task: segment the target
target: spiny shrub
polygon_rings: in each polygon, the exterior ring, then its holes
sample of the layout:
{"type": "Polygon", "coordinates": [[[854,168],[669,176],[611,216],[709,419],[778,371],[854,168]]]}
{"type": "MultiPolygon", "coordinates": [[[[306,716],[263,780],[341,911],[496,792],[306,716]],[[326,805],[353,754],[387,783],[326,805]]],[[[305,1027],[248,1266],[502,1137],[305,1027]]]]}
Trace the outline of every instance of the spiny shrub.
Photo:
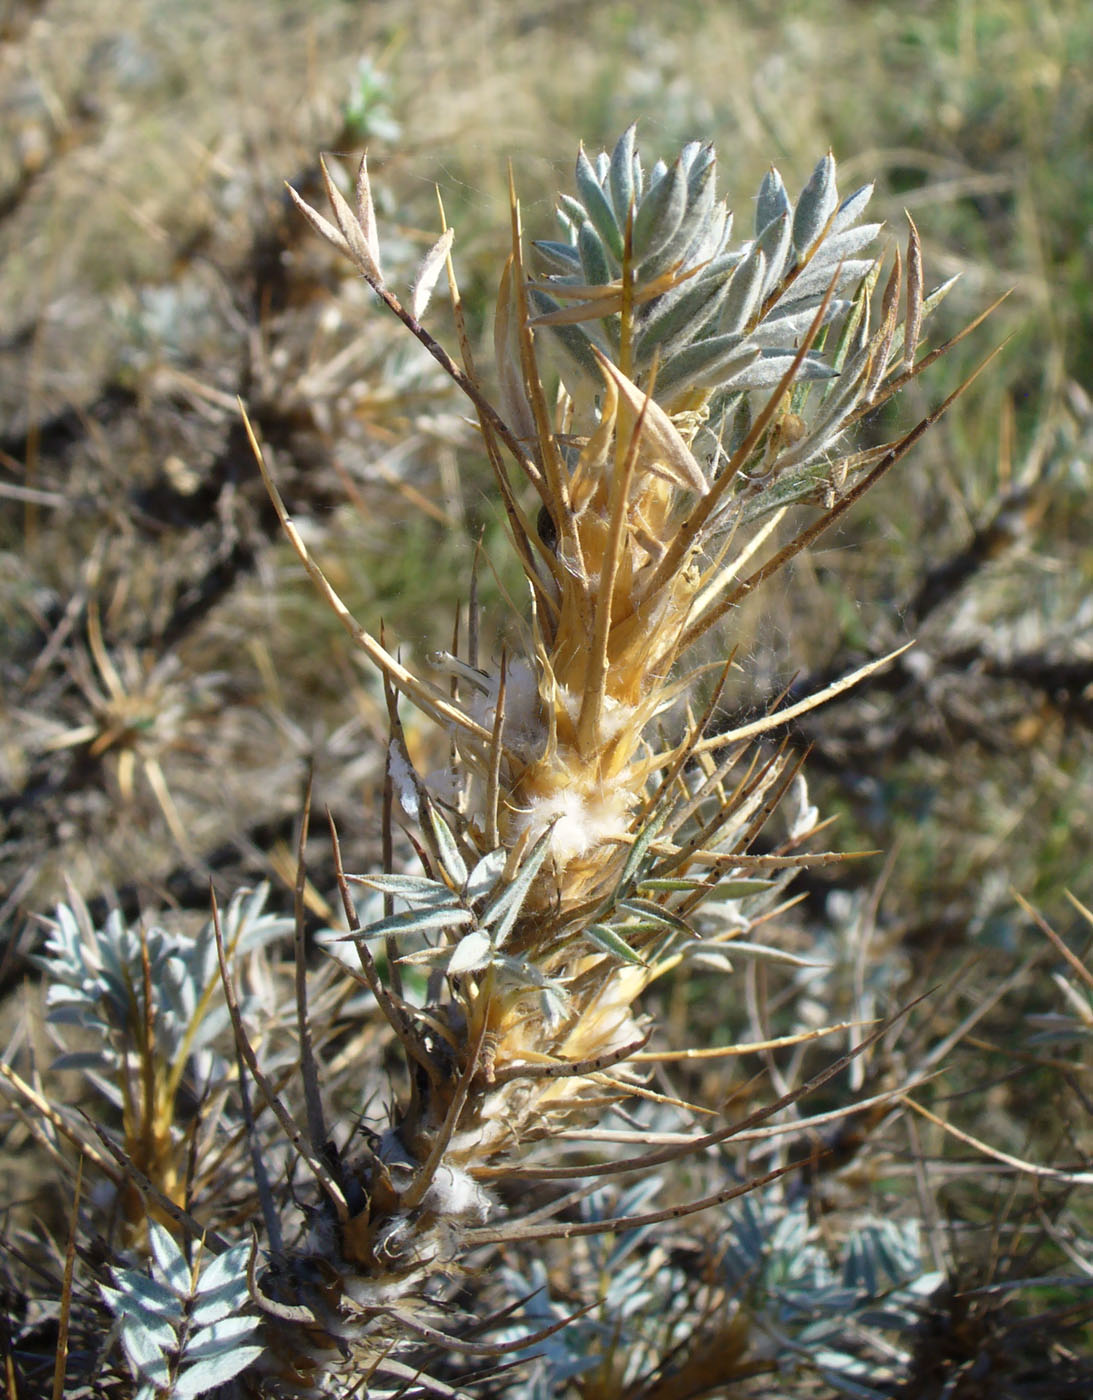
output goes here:
{"type": "MultiPolygon", "coordinates": [[[[780,1364],[869,1395],[939,1277],[921,1254],[916,1222],[857,1218],[837,1242],[818,1236],[779,1136],[792,1109],[795,1142],[809,1129],[809,1101],[893,1027],[866,1027],[810,1075],[736,1114],[688,1104],[650,1074],[660,1059],[705,1053],[696,1043],[663,1043],[654,985],[664,978],[731,1005],[741,962],[796,962],[769,932],[797,868],[841,858],[815,846],[822,825],[790,747],[771,742],[786,724],[885,663],[874,662],[823,691],[727,728],[718,707],[735,658],[733,612],[844,515],[908,451],[949,402],[892,441],[859,444],[853,429],[946,350],[922,339],[948,283],[927,294],[915,227],[884,276],[868,185],[843,196],[828,154],[794,201],[774,169],[763,180],[743,237],[717,190],[714,148],[697,142],[646,170],[629,129],[610,153],[578,156],[574,191],[559,202],[560,237],[525,247],[516,195],[494,326],[495,369],[480,375],[468,340],[446,226],[404,301],[389,287],[365,163],[348,198],[324,166],[332,216],[297,204],[467,395],[527,591],[504,628],[479,614],[472,577],[451,647],[419,675],[348,613],[298,532],[265,463],[260,465],[285,531],[319,590],[383,678],[389,715],[384,869],[346,873],[333,831],[344,925],[319,937],[333,958],[306,970],[302,820],[295,928],[264,911],[266,891],[240,895],[194,935],[160,922],[95,924],[79,903],[58,910],[40,958],[52,1021],[82,1030],[66,1064],[85,1075],[102,1124],[43,1098],[10,1068],[6,1083],[60,1162],[76,1147],[96,1183],[73,1208],[76,1271],[64,1271],[56,1368],[86,1395],[245,1395],[482,1394],[680,1397],[733,1388],[780,1364]],[[419,773],[401,725],[405,705],[435,727],[446,757],[419,773]],[[421,324],[440,277],[450,288],[459,362],[421,324]],[[754,1167],[743,1145],[766,1142],[776,1155],[754,1167]]],[[[886,1112],[901,1084],[849,1106],[886,1112]]],[[[790,1033],[789,1046],[849,1030],[845,1025],[790,1033]]]]}

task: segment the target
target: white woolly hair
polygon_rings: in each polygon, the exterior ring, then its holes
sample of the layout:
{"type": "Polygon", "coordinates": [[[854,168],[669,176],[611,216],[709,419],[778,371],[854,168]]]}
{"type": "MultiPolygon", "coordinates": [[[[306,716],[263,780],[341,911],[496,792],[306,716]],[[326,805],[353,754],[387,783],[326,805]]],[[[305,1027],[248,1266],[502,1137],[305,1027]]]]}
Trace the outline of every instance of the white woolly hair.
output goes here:
{"type": "Polygon", "coordinates": [[[438,1167],[422,1202],[424,1208],[449,1221],[483,1223],[488,1219],[492,1208],[492,1201],[488,1192],[471,1178],[466,1172],[445,1162],[438,1167]]]}
{"type": "MultiPolygon", "coordinates": [[[[524,660],[516,659],[507,664],[505,673],[504,736],[506,746],[529,759],[538,757],[545,746],[547,734],[542,712],[537,673],[533,665],[524,660]]],[[[496,720],[497,699],[500,687],[500,677],[489,676],[482,682],[482,689],[471,698],[468,708],[469,716],[485,728],[492,730],[496,720]]]]}
{"type": "Polygon", "coordinates": [[[548,828],[553,826],[549,847],[550,856],[562,867],[571,860],[588,854],[608,842],[625,839],[629,826],[629,809],[635,797],[623,783],[612,787],[598,787],[590,791],[570,786],[533,799],[526,808],[516,814],[514,825],[517,832],[530,831],[533,843],[548,828]]]}

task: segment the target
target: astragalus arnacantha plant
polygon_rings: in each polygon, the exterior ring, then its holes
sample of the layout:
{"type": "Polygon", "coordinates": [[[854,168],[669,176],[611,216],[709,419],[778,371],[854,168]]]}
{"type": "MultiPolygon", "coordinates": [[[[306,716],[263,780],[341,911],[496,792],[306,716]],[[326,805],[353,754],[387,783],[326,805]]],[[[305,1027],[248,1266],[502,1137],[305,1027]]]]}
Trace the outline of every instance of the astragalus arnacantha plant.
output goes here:
{"type": "MultiPolygon", "coordinates": [[[[390,717],[386,849],[402,824],[417,850],[417,867],[338,875],[349,932],[340,932],[341,993],[327,968],[311,1013],[297,932],[299,1106],[283,1061],[253,1046],[268,1023],[236,997],[238,941],[210,926],[239,1053],[241,1108],[224,1113],[237,1155],[248,1149],[266,1236],[249,1251],[241,1316],[265,1319],[260,1334],[246,1327],[247,1369],[224,1360],[220,1378],[252,1394],[462,1393],[565,1327],[514,1323],[515,1294],[492,1319],[475,1315],[456,1291],[488,1268],[492,1250],[618,1230],[611,1213],[573,1211],[603,1179],[691,1157],[758,1126],[844,1067],[845,1058],[742,1121],[690,1133],[660,1130],[651,1114],[685,1110],[647,1083],[653,1025],[639,998],[656,978],[690,964],[724,980],[729,959],[772,955],[759,933],[796,867],[838,857],[799,848],[819,828],[793,753],[764,739],[884,662],[875,663],[822,692],[729,729],[717,716],[733,655],[732,611],[836,521],[905,454],[947,404],[894,442],[858,447],[852,428],[946,349],[920,347],[923,325],[947,288],[926,295],[915,228],[883,281],[876,223],[863,222],[872,187],[839,197],[834,158],[823,157],[795,203],[773,169],[759,188],[753,232],[733,241],[733,217],[716,191],[713,147],[692,143],[670,164],[643,169],[631,128],[608,155],[578,157],[575,194],[561,197],[562,238],[525,248],[514,194],[511,253],[500,278],[493,372],[478,372],[464,327],[447,226],[423,264],[405,305],[389,287],[365,164],[348,199],[327,173],[332,220],[296,199],[312,226],[340,251],[469,397],[527,587],[527,607],[487,656],[472,582],[460,613],[464,650],[431,657],[432,676],[415,674],[347,612],[298,533],[264,462],[261,467],[283,525],[314,582],[384,678],[390,717]],[[333,1125],[313,1041],[353,1035],[354,977],[404,1049],[407,1083],[380,1131],[333,1125]],[[400,703],[438,725],[451,757],[439,773],[417,773],[402,734],[400,703]],[[420,324],[435,285],[446,272],[459,346],[458,364],[420,324]],[[640,1105],[632,1130],[598,1146],[576,1134],[625,1098],[640,1105]],[[527,1180],[568,1182],[567,1195],[525,1197],[527,1180]],[[757,846],[771,815],[788,794],[781,836],[757,846]]],[[[159,1149],[169,1174],[129,1173],[163,1222],[221,1252],[247,1238],[241,1205],[220,1209],[206,1163],[179,1186],[185,1151],[159,1149]]],[[[176,1326],[160,1335],[121,1332],[149,1394],[197,1394],[207,1372],[183,1386],[176,1326]]],[[[788,1170],[782,1165],[703,1195],[625,1214],[631,1231],[720,1205],[788,1170]]],[[[201,1274],[184,1272],[161,1234],[151,1236],[159,1271],[195,1309],[201,1274]]],[[[358,1103],[376,1092],[377,1068],[357,1053],[358,1103]]],[[[129,989],[147,1022],[149,981],[137,958],[129,989]]],[[[721,1330],[739,1359],[748,1351],[739,1320],[726,1314],[721,1330]]],[[[132,1272],[119,1275],[112,1299],[140,1294],[132,1272]]],[[[627,1394],[624,1365],[596,1392],[627,1394]]],[[[335,1050],[344,1087],[351,1057],[335,1050]]]]}
{"type": "MultiPolygon", "coordinates": [[[[281,521],[319,587],[384,677],[391,707],[390,788],[417,839],[423,870],[355,876],[386,902],[382,917],[362,928],[346,886],[345,904],[363,975],[408,1054],[412,1090],[383,1135],[333,1164],[310,1248],[273,1262],[261,1284],[266,1298],[309,1321],[283,1337],[285,1367],[301,1378],[404,1367],[403,1348],[444,1338],[429,1282],[490,1243],[574,1233],[580,1225],[506,1218],[495,1193],[519,1176],[528,1147],[643,1089],[638,1056],[651,1034],[637,1001],[649,983],[688,957],[724,958],[728,942],[746,955],[747,931],[799,863],[830,858],[794,850],[817,823],[804,802],[782,845],[756,855],[755,840],[798,775],[798,760],[754,742],[825,698],[820,694],[728,730],[713,720],[732,654],[729,633],[719,662],[688,665],[695,649],[743,600],[832,524],[909,449],[928,423],[887,444],[856,449],[850,430],[944,350],[919,351],[923,323],[946,289],[926,297],[916,230],[882,285],[876,223],[863,222],[872,187],[839,197],[834,157],[824,156],[795,203],[773,169],[761,183],[752,235],[733,241],[733,217],[716,192],[714,149],[698,142],[645,172],[630,128],[609,155],[578,156],[575,194],[561,197],[562,239],[536,244],[529,267],[514,193],[511,252],[501,277],[494,333],[497,394],[488,397],[464,330],[446,226],[404,304],[388,287],[365,163],[350,201],[326,173],[333,222],[297,198],[301,210],[464,389],[473,407],[527,585],[528,606],[500,655],[483,656],[473,598],[464,617],[465,653],[433,656],[434,679],[414,675],[347,613],[309,553],[266,472],[281,521]],[[399,696],[438,723],[449,737],[451,760],[440,774],[414,772],[399,726],[399,696]],[[435,283],[446,271],[463,363],[459,366],[420,323],[435,283]],[[431,972],[424,1005],[412,1005],[378,974],[377,949],[392,969],[423,965],[431,972]],[[729,901],[735,918],[706,918],[706,907],[729,901]]],[[[613,1172],[652,1165],[728,1138],[726,1129],[607,1166],[613,1172]]],[[[583,1163],[539,1172],[584,1177],[606,1169],[583,1163]]],[[[737,1183],[702,1204],[711,1205],[742,1190],[737,1183]]]]}

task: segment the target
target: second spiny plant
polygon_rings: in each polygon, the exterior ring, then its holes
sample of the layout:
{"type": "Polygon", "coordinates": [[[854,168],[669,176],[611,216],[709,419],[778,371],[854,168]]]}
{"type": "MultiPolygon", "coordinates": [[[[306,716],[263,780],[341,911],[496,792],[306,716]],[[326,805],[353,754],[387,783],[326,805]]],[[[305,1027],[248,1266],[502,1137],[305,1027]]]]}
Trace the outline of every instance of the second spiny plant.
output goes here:
{"type": "MultiPolygon", "coordinates": [[[[728,957],[765,957],[762,928],[798,867],[840,858],[802,847],[820,826],[793,755],[776,731],[882,665],[878,660],[822,692],[727,728],[719,704],[734,658],[733,611],[835,522],[904,455],[949,403],[893,441],[860,447],[853,428],[948,348],[922,346],[923,327],[949,285],[927,294],[915,227],[885,276],[875,246],[881,226],[866,219],[872,186],[841,196],[828,154],[794,201],[773,169],[758,189],[753,227],[740,232],[717,188],[713,146],[692,142],[670,163],[643,168],[631,127],[608,154],[578,156],[574,192],[560,197],[560,237],[525,247],[516,194],[494,325],[495,366],[480,373],[467,335],[446,225],[403,301],[390,288],[365,164],[347,197],[324,166],[332,219],[294,198],[310,224],[344,256],[467,395],[526,585],[525,604],[496,650],[484,644],[473,579],[459,611],[462,645],[430,658],[430,675],[416,674],[350,615],[302,540],[264,462],[261,469],[284,528],[319,590],[382,676],[390,715],[385,850],[405,827],[418,863],[347,873],[336,850],[344,917],[339,956],[366,999],[332,993],[329,969],[318,983],[326,1024],[309,1005],[301,958],[296,974],[300,1101],[280,1055],[274,1072],[252,1045],[262,1019],[236,999],[233,945],[211,926],[239,1053],[243,1117],[232,1121],[236,1154],[248,1153],[265,1232],[246,1265],[247,1365],[230,1383],[248,1395],[464,1392],[567,1323],[512,1333],[517,1296],[494,1318],[472,1316],[467,1299],[500,1247],[529,1279],[540,1243],[624,1228],[601,1209],[580,1213],[578,1200],[608,1179],[693,1157],[768,1119],[844,1066],[846,1059],[746,1119],[686,1135],[617,1134],[614,1149],[572,1143],[576,1131],[627,1098],[655,1112],[660,1099],[646,1080],[654,1025],[641,994],[667,972],[697,966],[733,993],[728,957]],[[335,1123],[312,1042],[342,1036],[336,1079],[373,1093],[377,1071],[369,1008],[383,1016],[405,1059],[405,1083],[382,1127],[335,1123]],[[435,725],[449,756],[434,772],[416,771],[401,724],[404,705],[435,725]],[[440,277],[447,279],[458,346],[452,357],[421,323],[440,277]],[[763,834],[788,793],[780,838],[763,834]],[[554,1180],[566,1196],[526,1195],[554,1180]]],[[[181,1268],[162,1232],[201,1233],[216,1254],[249,1240],[237,1198],[228,1211],[199,1171],[178,1213],[182,1167],[163,1143],[164,1186],[133,1175],[157,1210],[152,1242],[161,1272],[181,1268]]],[[[784,1168],[625,1218],[627,1230],[724,1204],[781,1174],[784,1168]]],[[[725,1380],[747,1352],[746,1328],[724,1319],[725,1380]]],[[[627,1394],[625,1366],[602,1393],[627,1394]]],[[[196,1264],[186,1298],[201,1297],[196,1264]]]]}

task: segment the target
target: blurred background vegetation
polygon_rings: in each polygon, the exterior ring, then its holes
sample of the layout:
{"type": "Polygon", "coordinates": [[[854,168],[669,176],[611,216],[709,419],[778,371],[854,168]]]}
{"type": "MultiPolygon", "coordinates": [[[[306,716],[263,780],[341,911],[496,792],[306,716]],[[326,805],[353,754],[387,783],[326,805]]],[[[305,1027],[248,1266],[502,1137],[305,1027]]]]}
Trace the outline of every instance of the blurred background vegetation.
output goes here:
{"type": "MultiPolygon", "coordinates": [[[[623,4],[485,0],[469,5],[218,0],[11,0],[0,9],[0,830],[0,914],[12,987],[35,924],[69,883],[89,899],[204,908],[210,875],[225,897],[244,880],[291,884],[289,851],[308,766],[357,869],[375,856],[385,722],[381,695],[280,540],[240,426],[239,395],[260,431],[287,502],[332,579],[368,627],[386,626],[412,664],[448,641],[478,534],[496,566],[481,577],[488,618],[503,633],[509,569],[487,469],[452,390],[286,204],[282,181],[314,194],[319,150],[351,166],[367,146],[392,283],[405,287],[438,228],[435,188],[456,231],[455,258],[481,364],[489,363],[492,301],[508,240],[507,161],[532,235],[551,236],[554,192],[569,187],[577,140],[598,151],[635,119],[646,162],[692,138],[713,139],[739,227],[751,226],[750,194],[771,162],[796,189],[830,147],[844,192],[875,178],[875,207],[902,243],[907,210],[923,235],[928,288],[959,271],[933,342],[1009,291],[988,324],[921,378],[891,412],[906,426],[934,406],[999,342],[1002,354],[890,479],[728,632],[741,661],[733,705],[756,711],[789,686],[797,694],[913,637],[917,646],[875,681],[813,716],[791,741],[808,748],[812,801],[837,819],[829,845],[882,852],[802,879],[801,937],[835,939],[857,919],[858,957],[893,968],[885,993],[900,998],[942,982],[935,1033],[985,1009],[944,1090],[978,1132],[1022,1155],[1078,1166],[1091,1156],[1089,1022],[1047,1068],[1032,1045],[1036,1019],[1059,1012],[1058,957],[1014,896],[1025,896],[1083,957],[1091,930],[1065,893],[1093,905],[1093,403],[1093,21],[1083,0],[623,4]]],[[[998,1224],[987,1190],[953,1168],[961,1219],[998,1224]]],[[[314,914],[321,919],[328,858],[316,841],[314,914]]],[[[1089,1203],[1065,1199],[1072,1230],[1091,1232],[1089,1203]]],[[[450,347],[455,337],[442,307],[430,324],[450,347]]]]}

